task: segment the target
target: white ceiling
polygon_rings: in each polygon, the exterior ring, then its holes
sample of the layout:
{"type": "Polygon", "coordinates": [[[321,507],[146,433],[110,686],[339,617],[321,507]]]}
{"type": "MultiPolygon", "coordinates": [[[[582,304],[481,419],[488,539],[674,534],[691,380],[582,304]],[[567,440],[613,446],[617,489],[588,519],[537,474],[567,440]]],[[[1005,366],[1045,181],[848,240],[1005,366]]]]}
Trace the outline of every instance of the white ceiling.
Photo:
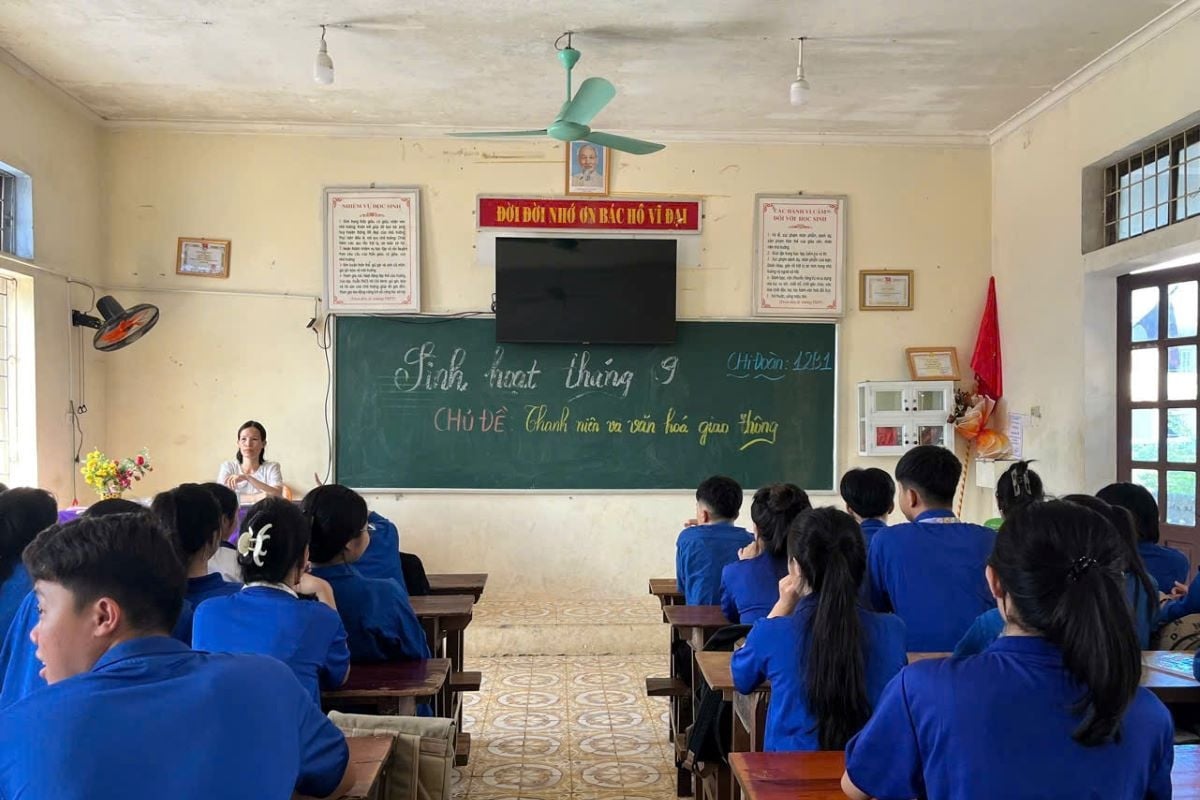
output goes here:
{"type": "Polygon", "coordinates": [[[599,129],[694,137],[697,131],[722,137],[819,133],[949,135],[986,133],[1173,5],[1177,0],[597,0],[429,0],[405,3],[374,0],[0,0],[0,46],[106,119],[121,121],[232,122],[394,126],[412,130],[542,128],[554,118],[566,91],[552,43],[563,30],[577,30],[574,45],[583,53],[575,78],[602,75],[617,85],[617,97],[592,124],[599,129]],[[333,87],[316,86],[311,78],[321,23],[348,24],[327,34],[337,78],[333,87]],[[805,62],[812,91],[809,105],[798,109],[787,104],[798,35],[806,35],[805,62]]]}

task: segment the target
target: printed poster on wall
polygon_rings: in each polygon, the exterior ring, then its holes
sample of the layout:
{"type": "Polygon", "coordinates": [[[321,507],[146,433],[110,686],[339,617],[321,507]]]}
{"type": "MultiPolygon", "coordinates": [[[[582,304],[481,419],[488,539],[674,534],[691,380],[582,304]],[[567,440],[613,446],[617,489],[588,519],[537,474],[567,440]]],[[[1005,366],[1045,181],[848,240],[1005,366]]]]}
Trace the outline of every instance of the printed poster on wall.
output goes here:
{"type": "Polygon", "coordinates": [[[844,314],[846,197],[835,196],[757,195],[755,213],[755,265],[753,313],[758,316],[823,317],[840,317],[844,314]]]}
{"type": "Polygon", "coordinates": [[[326,293],[329,310],[334,313],[420,313],[420,218],[419,189],[415,187],[391,187],[387,188],[326,188],[325,193],[325,225],[326,293]]]}

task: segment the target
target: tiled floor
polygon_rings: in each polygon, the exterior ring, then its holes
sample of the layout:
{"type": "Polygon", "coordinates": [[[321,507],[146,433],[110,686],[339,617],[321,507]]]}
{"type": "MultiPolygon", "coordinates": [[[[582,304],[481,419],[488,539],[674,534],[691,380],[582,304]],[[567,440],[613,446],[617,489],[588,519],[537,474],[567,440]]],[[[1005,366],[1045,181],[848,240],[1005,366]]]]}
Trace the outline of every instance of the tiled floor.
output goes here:
{"type": "Polygon", "coordinates": [[[508,624],[574,625],[585,624],[660,624],[662,620],[659,602],[655,598],[648,596],[642,598],[618,598],[586,601],[534,600],[499,600],[485,597],[474,607],[473,625],[508,624]]]}
{"type": "Polygon", "coordinates": [[[645,696],[645,677],[667,674],[666,657],[610,656],[516,656],[472,659],[467,668],[483,671],[482,691],[465,696],[464,729],[472,734],[471,763],[456,771],[455,797],[465,800],[567,799],[572,800],[667,800],[674,797],[675,775],[667,729],[667,700],[645,696]]]}

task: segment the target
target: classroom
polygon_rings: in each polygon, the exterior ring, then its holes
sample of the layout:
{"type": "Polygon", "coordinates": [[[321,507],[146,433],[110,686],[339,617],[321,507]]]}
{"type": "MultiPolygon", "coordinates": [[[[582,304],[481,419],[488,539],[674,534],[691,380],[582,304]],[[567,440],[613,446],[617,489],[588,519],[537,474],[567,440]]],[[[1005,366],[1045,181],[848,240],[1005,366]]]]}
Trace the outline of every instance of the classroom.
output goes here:
{"type": "MultiPolygon", "coordinates": [[[[1029,460],[1047,498],[1086,495],[1129,481],[1154,497],[1153,537],[1187,568],[1148,592],[1150,607],[1183,603],[1200,558],[1196,510],[1200,231],[1200,0],[951,0],[812,2],[375,2],[8,0],[0,5],[0,461],[0,484],[49,491],[65,531],[101,498],[120,496],[185,519],[186,484],[220,481],[245,498],[293,500],[270,511],[279,547],[297,506],[316,550],[322,495],[333,509],[324,534],[352,516],[359,527],[333,544],[386,541],[410,644],[361,667],[350,624],[349,683],[317,692],[325,707],[373,717],[450,720],[445,780],[421,779],[430,797],[495,798],[842,797],[847,779],[888,786],[870,758],[870,726],[843,757],[847,737],[823,738],[812,760],[771,760],[782,686],[739,692],[738,657],[705,645],[733,620],[715,596],[693,602],[676,544],[714,505],[697,489],[708,476],[730,475],[740,484],[736,524],[752,531],[756,489],[794,482],[814,508],[848,509],[839,483],[848,470],[876,468],[896,482],[881,524],[905,527],[910,484],[903,456],[946,447],[963,466],[944,511],[974,529],[1009,516],[996,500],[1010,465],[1029,460]],[[552,319],[543,300],[518,319],[519,298],[558,293],[511,266],[551,255],[538,242],[593,264],[599,300],[552,319]],[[687,746],[703,707],[720,708],[734,743],[706,766],[687,746]],[[128,458],[129,486],[84,475],[128,458]],[[243,454],[277,472],[243,477],[243,454]]],[[[1174,764],[1139,796],[1200,794],[1200,687],[1191,670],[1200,639],[1184,611],[1153,623],[1133,712],[1150,693],[1171,712],[1174,764]]],[[[931,676],[976,615],[1002,595],[983,578],[992,538],[969,574],[985,606],[960,608],[953,638],[922,633],[883,585],[883,538],[863,524],[862,606],[906,618],[908,674],[931,676]]],[[[392,748],[415,734],[373,729],[349,753],[359,784],[339,796],[388,796],[403,779],[392,748]]],[[[215,552],[240,565],[272,547],[246,501],[215,552]]],[[[1070,585],[1093,579],[1101,556],[1071,552],[1070,585]]],[[[302,547],[300,583],[309,559],[337,594],[340,567],[302,547]]],[[[26,597],[4,587],[5,553],[0,553],[0,621],[26,597]]],[[[986,796],[942,792],[927,763],[925,797],[986,796]]],[[[0,798],[6,790],[6,742],[0,733],[0,798]]],[[[203,575],[207,542],[189,550],[203,575]]],[[[847,515],[819,517],[834,535],[847,515]]],[[[1128,530],[1147,541],[1133,508],[1128,530]]]]}

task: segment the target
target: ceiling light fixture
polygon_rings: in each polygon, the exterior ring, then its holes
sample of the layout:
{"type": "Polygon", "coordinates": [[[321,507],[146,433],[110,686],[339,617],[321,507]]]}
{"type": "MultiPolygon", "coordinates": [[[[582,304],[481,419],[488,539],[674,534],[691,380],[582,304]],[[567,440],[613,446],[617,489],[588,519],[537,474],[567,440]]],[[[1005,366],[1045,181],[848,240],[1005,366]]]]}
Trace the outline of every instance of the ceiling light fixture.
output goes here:
{"type": "Polygon", "coordinates": [[[800,106],[804,105],[807,99],[810,88],[808,81],[804,77],[803,54],[803,48],[804,42],[807,37],[799,37],[798,42],[798,65],[795,79],[791,85],[790,90],[790,101],[792,106],[800,106]]]}
{"type": "Polygon", "coordinates": [[[313,70],[313,77],[315,82],[322,85],[331,85],[334,81],[334,65],[327,51],[326,36],[326,25],[321,25],[321,35],[318,53],[315,60],[313,70]]]}

